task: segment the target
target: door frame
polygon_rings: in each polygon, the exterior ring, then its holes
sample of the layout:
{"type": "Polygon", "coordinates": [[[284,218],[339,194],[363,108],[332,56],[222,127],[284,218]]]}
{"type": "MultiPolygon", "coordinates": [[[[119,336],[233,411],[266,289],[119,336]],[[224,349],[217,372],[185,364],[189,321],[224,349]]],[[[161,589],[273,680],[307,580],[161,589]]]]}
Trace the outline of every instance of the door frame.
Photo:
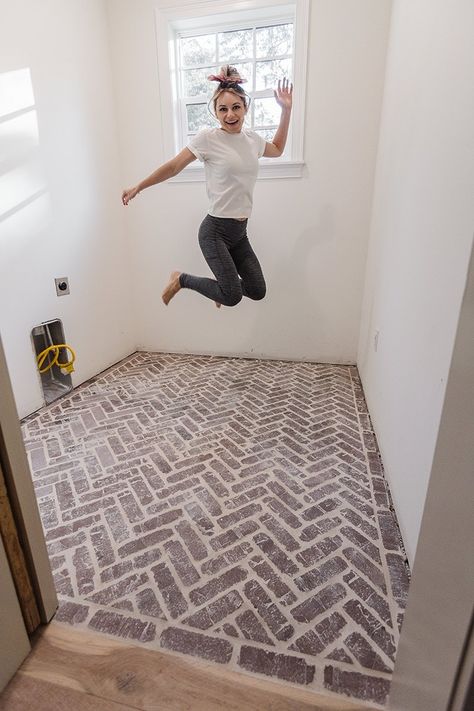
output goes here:
{"type": "Polygon", "coordinates": [[[53,579],[35,493],[21,432],[20,423],[8,371],[2,342],[0,338],[0,440],[2,467],[10,505],[35,596],[41,622],[45,624],[50,621],[58,606],[58,601],[53,579]]]}
{"type": "Polygon", "coordinates": [[[31,647],[24,623],[22,612],[18,600],[16,591],[2,539],[0,536],[0,637],[1,641],[0,648],[0,692],[6,685],[28,654],[31,647]]]}
{"type": "Polygon", "coordinates": [[[467,699],[474,661],[474,644],[472,622],[474,611],[474,520],[472,503],[474,499],[474,249],[471,254],[440,422],[404,621],[398,648],[390,696],[390,709],[397,711],[463,711],[463,696],[467,699]]]}

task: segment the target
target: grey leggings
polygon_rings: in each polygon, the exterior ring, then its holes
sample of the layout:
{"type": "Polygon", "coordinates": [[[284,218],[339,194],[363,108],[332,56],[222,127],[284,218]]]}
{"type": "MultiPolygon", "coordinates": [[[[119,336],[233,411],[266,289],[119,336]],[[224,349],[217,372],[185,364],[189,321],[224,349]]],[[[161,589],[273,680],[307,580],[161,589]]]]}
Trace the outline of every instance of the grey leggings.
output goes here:
{"type": "Polygon", "coordinates": [[[230,218],[219,218],[207,215],[200,226],[199,233],[199,243],[203,254],[216,279],[194,276],[183,272],[180,276],[180,286],[191,289],[217,302],[227,306],[233,306],[239,303],[243,296],[256,300],[263,299],[267,290],[259,262],[250,245],[247,235],[247,220],[242,221],[230,218]]]}

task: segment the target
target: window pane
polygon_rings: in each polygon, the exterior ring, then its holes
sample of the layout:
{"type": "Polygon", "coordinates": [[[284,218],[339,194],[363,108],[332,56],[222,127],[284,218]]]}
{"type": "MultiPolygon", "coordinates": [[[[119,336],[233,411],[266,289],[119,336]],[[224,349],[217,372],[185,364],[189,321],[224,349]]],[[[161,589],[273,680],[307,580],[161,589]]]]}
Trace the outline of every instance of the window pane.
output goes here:
{"type": "Polygon", "coordinates": [[[256,29],[256,39],[257,57],[269,57],[290,54],[292,53],[293,39],[293,24],[287,24],[283,25],[278,25],[256,29]]]}
{"type": "Polygon", "coordinates": [[[207,77],[212,74],[216,74],[216,66],[211,66],[202,69],[190,70],[185,70],[182,72],[183,84],[183,92],[185,97],[191,97],[204,94],[210,97],[215,89],[217,84],[208,80],[207,77]]]}
{"type": "Polygon", "coordinates": [[[269,129],[259,129],[255,131],[257,134],[262,136],[266,141],[271,142],[276,132],[276,126],[275,128],[269,129]]]}
{"type": "Polygon", "coordinates": [[[196,132],[204,127],[213,127],[217,126],[217,120],[212,117],[208,110],[207,104],[190,104],[186,106],[187,114],[188,132],[196,132]]]}
{"type": "Polygon", "coordinates": [[[216,61],[216,53],[215,34],[203,35],[192,37],[180,38],[181,59],[182,65],[190,67],[193,66],[209,64],[216,61]]]}
{"type": "Polygon", "coordinates": [[[238,30],[221,33],[218,34],[219,54],[219,62],[235,62],[241,59],[246,58],[253,57],[253,30],[238,30]]]}
{"type": "Polygon", "coordinates": [[[278,125],[280,120],[281,110],[274,98],[266,98],[262,99],[254,99],[254,123],[255,127],[264,126],[269,126],[278,125]]]}
{"type": "Polygon", "coordinates": [[[291,59],[286,59],[282,60],[275,60],[260,62],[256,62],[256,91],[268,88],[276,88],[279,79],[283,79],[285,77],[291,80],[291,59]]]}

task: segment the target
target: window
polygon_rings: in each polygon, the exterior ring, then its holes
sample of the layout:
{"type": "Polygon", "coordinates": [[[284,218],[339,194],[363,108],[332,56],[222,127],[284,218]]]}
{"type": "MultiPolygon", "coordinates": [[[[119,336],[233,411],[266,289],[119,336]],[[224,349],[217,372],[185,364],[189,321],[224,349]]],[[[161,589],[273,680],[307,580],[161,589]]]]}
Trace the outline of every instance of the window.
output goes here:
{"type": "Polygon", "coordinates": [[[221,66],[227,64],[235,65],[242,77],[248,79],[243,88],[251,98],[251,103],[245,124],[270,142],[278,126],[280,111],[273,97],[273,88],[283,76],[292,80],[294,23],[289,21],[271,25],[239,26],[233,29],[221,28],[219,32],[194,34],[179,33],[176,40],[177,60],[177,93],[180,99],[182,133],[181,138],[182,146],[186,145],[188,138],[193,135],[203,126],[216,126],[217,122],[209,109],[209,102],[216,85],[206,78],[211,74],[217,74],[221,66]]]}
{"type": "MultiPolygon", "coordinates": [[[[283,156],[278,159],[262,159],[259,177],[300,177],[302,168],[303,122],[305,77],[309,5],[308,0],[248,0],[230,3],[217,1],[191,2],[183,0],[172,7],[156,10],[159,73],[165,149],[169,157],[183,148],[190,137],[202,127],[218,125],[209,103],[217,84],[206,79],[211,74],[217,74],[221,65],[230,64],[236,66],[242,76],[248,81],[242,86],[252,100],[245,124],[270,141],[273,137],[279,122],[280,110],[273,97],[273,89],[279,79],[286,77],[295,84],[294,105],[287,144],[283,156]]],[[[193,163],[173,180],[203,180],[204,172],[201,164],[193,163]]]]}

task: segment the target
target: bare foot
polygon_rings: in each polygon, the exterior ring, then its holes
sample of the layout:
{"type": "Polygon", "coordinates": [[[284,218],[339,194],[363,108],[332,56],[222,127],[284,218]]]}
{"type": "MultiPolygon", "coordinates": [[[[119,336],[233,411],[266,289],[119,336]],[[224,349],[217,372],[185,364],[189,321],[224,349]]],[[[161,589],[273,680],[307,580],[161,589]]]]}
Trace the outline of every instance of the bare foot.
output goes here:
{"type": "Polygon", "coordinates": [[[169,301],[174,297],[181,287],[179,282],[180,272],[176,271],[172,271],[169,281],[162,294],[162,299],[165,305],[168,305],[169,301]]]}
{"type": "Polygon", "coordinates": [[[215,300],[215,304],[217,308],[221,308],[222,304],[216,301],[215,300]]]}

